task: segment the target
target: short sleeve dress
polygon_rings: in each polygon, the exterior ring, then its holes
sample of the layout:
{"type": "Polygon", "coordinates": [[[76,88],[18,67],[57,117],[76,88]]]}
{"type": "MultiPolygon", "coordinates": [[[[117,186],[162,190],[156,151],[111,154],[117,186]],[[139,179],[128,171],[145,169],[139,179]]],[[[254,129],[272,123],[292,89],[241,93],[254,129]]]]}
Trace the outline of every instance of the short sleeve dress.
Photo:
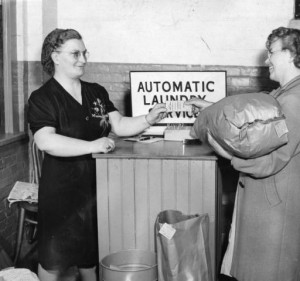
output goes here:
{"type": "MultiPolygon", "coordinates": [[[[38,242],[39,262],[45,270],[55,270],[64,269],[71,266],[77,266],[81,268],[89,268],[95,266],[98,262],[97,223],[96,212],[96,176],[95,161],[90,154],[76,157],[57,157],[45,153],[42,169],[42,174],[39,187],[38,242]]],[[[98,84],[81,81],[82,95],[82,104],[79,103],[52,77],[48,82],[32,93],[28,101],[28,121],[33,134],[45,126],[55,127],[57,134],[89,141],[109,135],[111,127],[109,123],[108,113],[117,110],[109,99],[107,91],[98,84]]]]}

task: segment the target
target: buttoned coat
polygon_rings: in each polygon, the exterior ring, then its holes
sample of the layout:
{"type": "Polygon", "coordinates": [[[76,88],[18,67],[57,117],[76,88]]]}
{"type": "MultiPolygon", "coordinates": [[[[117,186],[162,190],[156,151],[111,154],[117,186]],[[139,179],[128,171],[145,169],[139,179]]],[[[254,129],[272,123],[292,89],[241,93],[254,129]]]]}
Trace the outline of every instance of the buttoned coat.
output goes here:
{"type": "Polygon", "coordinates": [[[300,281],[300,131],[300,75],[284,86],[270,93],[279,101],[286,119],[288,131],[288,143],[269,154],[253,159],[246,160],[234,157],[231,162],[234,168],[241,172],[237,189],[237,194],[235,204],[235,218],[233,222],[230,241],[223,263],[231,264],[230,274],[240,281],[300,281]]]}

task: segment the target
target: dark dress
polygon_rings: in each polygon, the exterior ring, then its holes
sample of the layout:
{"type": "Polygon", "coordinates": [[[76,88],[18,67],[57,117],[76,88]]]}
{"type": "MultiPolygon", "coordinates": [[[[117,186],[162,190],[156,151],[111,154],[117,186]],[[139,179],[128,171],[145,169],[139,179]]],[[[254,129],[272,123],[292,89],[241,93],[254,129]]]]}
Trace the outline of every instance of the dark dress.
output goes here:
{"type": "MultiPolygon", "coordinates": [[[[39,263],[47,270],[55,270],[62,269],[75,265],[82,268],[94,267],[98,262],[97,223],[96,212],[96,181],[95,160],[89,155],[74,157],[57,157],[45,153],[42,169],[42,175],[40,180],[39,191],[38,238],[39,263]]],[[[84,140],[91,141],[108,135],[111,128],[108,122],[108,113],[117,110],[109,99],[107,91],[98,84],[81,81],[82,91],[82,106],[52,77],[47,83],[32,93],[29,99],[28,120],[33,134],[40,129],[46,126],[54,127],[57,134],[84,140]]]]}

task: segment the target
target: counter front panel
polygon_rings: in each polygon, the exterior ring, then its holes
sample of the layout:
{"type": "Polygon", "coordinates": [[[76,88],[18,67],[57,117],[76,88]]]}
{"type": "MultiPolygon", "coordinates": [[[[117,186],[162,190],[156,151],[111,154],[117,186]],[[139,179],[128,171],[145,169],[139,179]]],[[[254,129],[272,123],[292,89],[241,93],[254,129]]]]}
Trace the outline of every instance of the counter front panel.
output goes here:
{"type": "Polygon", "coordinates": [[[116,148],[114,152],[107,154],[95,154],[97,166],[97,200],[98,220],[99,254],[100,260],[108,254],[124,249],[131,249],[135,248],[155,250],[155,243],[154,226],[156,217],[161,210],[175,209],[187,214],[201,214],[208,213],[210,221],[210,228],[209,243],[213,266],[215,268],[216,249],[215,245],[216,231],[216,202],[217,198],[216,167],[216,158],[209,148],[199,145],[184,145],[180,142],[168,142],[164,141],[157,143],[149,144],[131,143],[119,140],[116,144],[116,148]]]}

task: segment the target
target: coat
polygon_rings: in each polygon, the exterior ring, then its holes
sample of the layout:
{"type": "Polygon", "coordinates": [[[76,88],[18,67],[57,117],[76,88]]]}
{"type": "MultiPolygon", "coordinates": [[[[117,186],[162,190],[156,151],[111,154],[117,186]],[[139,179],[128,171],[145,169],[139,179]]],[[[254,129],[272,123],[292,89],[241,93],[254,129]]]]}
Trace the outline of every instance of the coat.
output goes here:
{"type": "Polygon", "coordinates": [[[288,131],[288,143],[269,154],[253,159],[241,159],[233,156],[231,163],[236,170],[240,171],[240,176],[238,184],[231,233],[228,247],[223,261],[222,272],[232,276],[241,281],[300,281],[300,132],[300,75],[284,86],[270,93],[279,101],[286,119],[288,131]]]}

